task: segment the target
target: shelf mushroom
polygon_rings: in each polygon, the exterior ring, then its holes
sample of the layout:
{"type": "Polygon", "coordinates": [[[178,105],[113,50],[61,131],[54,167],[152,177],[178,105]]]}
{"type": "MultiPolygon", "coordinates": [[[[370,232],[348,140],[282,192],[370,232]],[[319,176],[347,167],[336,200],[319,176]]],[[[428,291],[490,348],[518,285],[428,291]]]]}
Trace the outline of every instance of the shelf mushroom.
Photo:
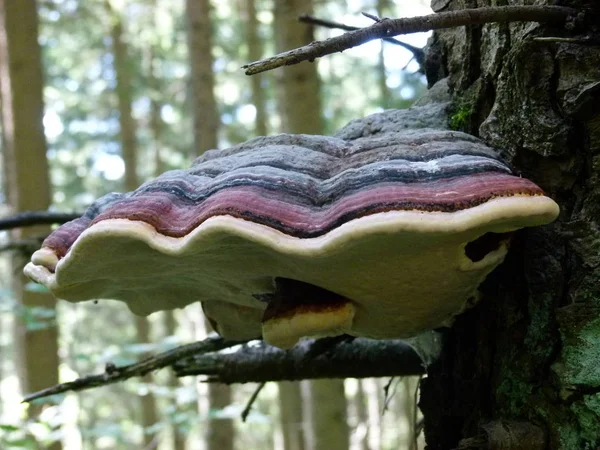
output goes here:
{"type": "Polygon", "coordinates": [[[402,338],[451,323],[452,318],[474,302],[479,284],[505,257],[514,230],[546,224],[558,217],[558,205],[530,180],[516,176],[494,151],[475,138],[464,133],[429,128],[405,129],[398,127],[357,136],[281,135],[257,138],[226,150],[206,152],[190,169],[170,171],[127,194],[110,194],[96,201],[82,217],[60,227],[47,238],[26,267],[24,272],[59,298],[75,302],[93,299],[118,299],[126,302],[134,313],[144,315],[201,301],[207,316],[222,336],[233,339],[263,338],[277,347],[290,348],[302,337],[346,334],[376,338],[402,338]]]}

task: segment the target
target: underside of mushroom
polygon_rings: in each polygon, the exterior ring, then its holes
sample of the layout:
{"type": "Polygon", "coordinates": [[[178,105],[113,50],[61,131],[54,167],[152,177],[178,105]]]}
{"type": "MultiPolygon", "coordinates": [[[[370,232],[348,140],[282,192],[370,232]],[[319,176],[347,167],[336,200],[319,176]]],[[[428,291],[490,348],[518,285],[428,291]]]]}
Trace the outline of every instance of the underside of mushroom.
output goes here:
{"type": "Polygon", "coordinates": [[[221,335],[232,339],[263,338],[273,344],[287,349],[304,336],[326,336],[342,334],[380,338],[407,337],[448,323],[470,303],[483,279],[504,259],[512,233],[521,228],[547,224],[558,216],[558,206],[531,181],[515,175],[493,150],[474,137],[458,132],[429,128],[405,129],[400,119],[387,129],[372,129],[373,119],[366,118],[358,128],[356,122],[334,137],[286,135],[259,138],[223,151],[208,151],[189,169],[168,172],[128,194],[110,194],[96,201],[82,217],[59,228],[47,238],[24,271],[34,280],[45,285],[59,298],[75,301],[103,298],[124,300],[135,314],[146,314],[201,301],[206,314],[221,335]]]}

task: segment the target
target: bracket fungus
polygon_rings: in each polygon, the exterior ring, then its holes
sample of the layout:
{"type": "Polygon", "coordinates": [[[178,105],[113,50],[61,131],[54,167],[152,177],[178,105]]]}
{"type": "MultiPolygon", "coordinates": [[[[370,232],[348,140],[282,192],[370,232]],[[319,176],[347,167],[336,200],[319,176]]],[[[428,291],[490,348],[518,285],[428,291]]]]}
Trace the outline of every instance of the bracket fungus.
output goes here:
{"type": "Polygon", "coordinates": [[[460,132],[428,128],[407,128],[400,122],[376,127],[372,116],[342,130],[337,136],[283,135],[257,138],[226,150],[206,152],[189,169],[170,171],[127,194],[110,194],[96,201],[82,217],[60,227],[49,236],[24,270],[30,278],[48,287],[56,297],[74,302],[99,298],[123,300],[135,314],[144,315],[201,301],[206,314],[223,337],[234,339],[262,338],[274,345],[288,349],[302,337],[346,334],[376,338],[403,338],[446,324],[472,303],[481,282],[505,258],[511,234],[517,229],[549,223],[558,216],[558,205],[530,180],[516,176],[495,152],[476,138],[460,132]]]}

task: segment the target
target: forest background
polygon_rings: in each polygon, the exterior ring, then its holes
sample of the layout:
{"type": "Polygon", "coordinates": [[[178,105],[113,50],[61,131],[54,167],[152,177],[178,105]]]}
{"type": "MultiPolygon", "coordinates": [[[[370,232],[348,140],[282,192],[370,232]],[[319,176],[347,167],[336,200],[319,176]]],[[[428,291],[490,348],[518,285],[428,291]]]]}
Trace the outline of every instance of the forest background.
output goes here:
{"type": "MultiPolygon", "coordinates": [[[[299,14],[309,14],[355,26],[369,26],[373,21],[360,13],[366,12],[382,17],[403,17],[430,13],[426,0],[394,2],[387,0],[218,0],[161,1],[157,0],[3,0],[1,4],[0,75],[2,114],[2,183],[0,214],[4,216],[22,210],[83,211],[93,200],[111,191],[128,191],[165,170],[186,167],[205,149],[228,147],[256,136],[282,132],[330,134],[350,120],[389,108],[405,108],[425,90],[425,81],[413,53],[403,47],[378,41],[316,61],[248,78],[239,67],[248,62],[342,32],[297,22],[299,14]]],[[[103,371],[107,363],[125,364],[185,342],[201,339],[208,333],[199,305],[136,319],[123,304],[103,302],[102,306],[56,302],[44,291],[20,276],[21,267],[50,229],[37,226],[0,235],[0,448],[103,449],[262,449],[305,450],[326,448],[368,450],[415,448],[417,380],[331,380],[297,383],[269,383],[261,392],[246,423],[239,416],[256,387],[207,385],[194,378],[176,379],[167,372],[100,389],[54,397],[29,406],[21,403],[23,395],[79,376],[103,371]]],[[[428,35],[414,34],[402,39],[418,48],[424,46],[428,35]]]]}

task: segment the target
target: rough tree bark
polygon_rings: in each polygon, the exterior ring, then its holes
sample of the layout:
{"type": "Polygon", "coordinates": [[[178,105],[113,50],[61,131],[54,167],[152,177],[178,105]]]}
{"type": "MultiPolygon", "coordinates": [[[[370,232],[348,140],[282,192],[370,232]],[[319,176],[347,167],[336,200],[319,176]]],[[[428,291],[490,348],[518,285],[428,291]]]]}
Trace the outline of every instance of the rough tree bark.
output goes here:
{"type": "MultiPolygon", "coordinates": [[[[553,224],[519,233],[504,264],[489,277],[483,287],[484,297],[479,305],[459,318],[448,332],[442,360],[430,367],[428,377],[423,381],[420,405],[425,417],[426,439],[430,450],[461,448],[560,449],[596,449],[600,444],[600,282],[600,108],[600,52],[597,45],[585,45],[578,37],[600,38],[598,15],[586,22],[575,21],[560,29],[526,23],[466,27],[436,32],[431,40],[426,70],[430,85],[446,77],[456,106],[452,124],[481,137],[495,148],[525,176],[533,180],[561,205],[561,217],[553,224]],[[537,39],[541,37],[562,37],[568,40],[537,39]]],[[[435,11],[521,3],[516,1],[433,0],[435,11]]],[[[597,2],[571,0],[560,4],[574,7],[597,6],[597,2]]]]}
{"type": "MultiPolygon", "coordinates": [[[[44,130],[42,121],[44,111],[41,51],[38,41],[38,20],[35,0],[0,1],[0,84],[2,103],[2,141],[4,153],[4,165],[9,202],[14,211],[45,210],[49,207],[51,196],[44,130]]],[[[35,317],[35,308],[55,313],[55,300],[47,293],[33,292],[25,288],[27,281],[21,273],[22,261],[14,260],[15,275],[13,285],[15,297],[20,305],[15,322],[15,355],[21,388],[25,394],[58,382],[58,329],[53,321],[35,317]],[[41,328],[28,327],[26,318],[32,316],[41,328]]],[[[42,226],[14,231],[16,240],[23,239],[48,232],[48,227],[42,226]]],[[[44,406],[40,405],[29,405],[29,415],[36,418],[44,406]]],[[[62,448],[60,442],[55,442],[46,447],[53,450],[62,448]]]]}

